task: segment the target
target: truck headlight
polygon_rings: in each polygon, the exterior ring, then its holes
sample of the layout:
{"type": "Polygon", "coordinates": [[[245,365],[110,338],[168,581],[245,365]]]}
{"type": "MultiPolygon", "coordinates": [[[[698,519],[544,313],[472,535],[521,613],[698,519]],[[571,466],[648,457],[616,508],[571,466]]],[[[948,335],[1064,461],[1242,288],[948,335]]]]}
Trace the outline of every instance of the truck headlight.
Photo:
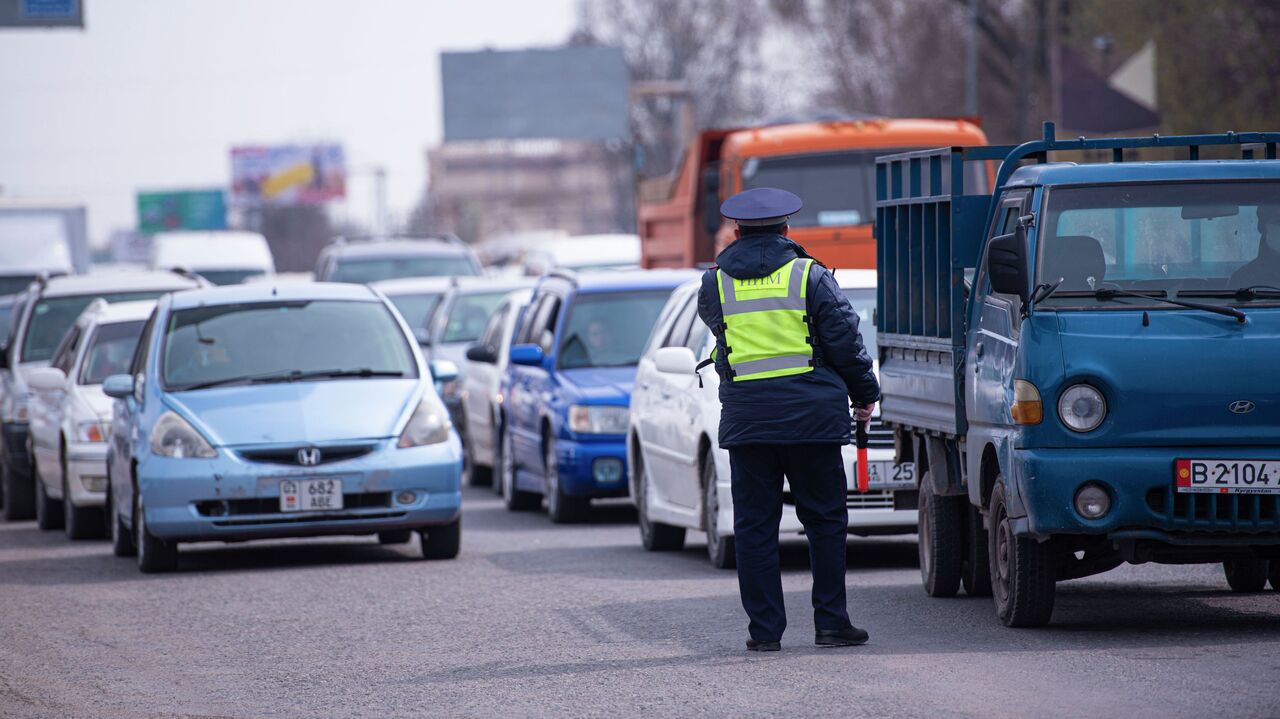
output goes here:
{"type": "Polygon", "coordinates": [[[1058,404],[1058,413],[1064,424],[1070,429],[1077,432],[1088,432],[1098,427],[1105,418],[1107,411],[1105,399],[1099,390],[1087,384],[1076,384],[1064,390],[1060,396],[1058,404]]]}
{"type": "Polygon", "coordinates": [[[76,441],[82,443],[101,443],[106,441],[107,435],[107,427],[103,422],[97,421],[85,421],[77,424],[76,429],[76,441]]]}
{"type": "Polygon", "coordinates": [[[160,456],[176,458],[216,458],[217,453],[208,441],[187,421],[172,411],[168,411],[158,419],[151,433],[150,444],[152,452],[160,456]]]}
{"type": "Polygon", "coordinates": [[[439,443],[448,439],[452,425],[445,407],[433,392],[428,392],[421,401],[403,431],[396,447],[407,448],[439,443]]]}
{"type": "Polygon", "coordinates": [[[626,434],[629,420],[629,408],[614,406],[572,405],[569,410],[569,429],[575,433],[594,434],[626,434]]]}

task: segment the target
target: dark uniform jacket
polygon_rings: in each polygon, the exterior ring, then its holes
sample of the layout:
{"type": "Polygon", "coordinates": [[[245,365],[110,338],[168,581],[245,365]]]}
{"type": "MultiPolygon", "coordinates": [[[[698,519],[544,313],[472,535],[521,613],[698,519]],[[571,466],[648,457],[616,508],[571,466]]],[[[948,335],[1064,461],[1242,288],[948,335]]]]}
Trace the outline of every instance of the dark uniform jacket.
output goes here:
{"type": "MultiPolygon", "coordinates": [[[[814,262],[808,274],[807,308],[816,332],[815,356],[821,360],[813,372],[790,376],[735,382],[730,380],[722,332],[717,332],[716,370],[720,376],[719,395],[722,405],[718,443],[724,448],[750,444],[827,443],[850,444],[852,429],[849,400],[865,405],[879,400],[880,392],[871,360],[861,340],[858,318],[829,270],[814,262]]],[[[718,267],[735,279],[765,277],[795,258],[808,256],[798,244],[780,235],[746,235],[726,248],[717,258],[718,267]]],[[[699,316],[712,329],[723,326],[715,268],[704,273],[698,301],[699,316]]]]}

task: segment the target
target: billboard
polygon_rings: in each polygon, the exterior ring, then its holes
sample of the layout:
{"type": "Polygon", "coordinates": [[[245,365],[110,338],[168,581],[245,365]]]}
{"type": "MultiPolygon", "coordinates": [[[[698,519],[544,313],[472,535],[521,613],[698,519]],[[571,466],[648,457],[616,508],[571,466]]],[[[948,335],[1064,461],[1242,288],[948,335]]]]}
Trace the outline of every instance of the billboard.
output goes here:
{"type": "Polygon", "coordinates": [[[45,28],[60,27],[83,28],[83,9],[81,0],[0,0],[0,28],[41,27],[45,28]]]}
{"type": "Polygon", "coordinates": [[[602,46],[585,46],[550,49],[507,51],[447,52],[441,54],[445,141],[509,139],[559,139],[600,141],[628,138],[629,74],[621,49],[602,46]]]}
{"type": "Polygon", "coordinates": [[[145,233],[151,233],[169,230],[218,230],[227,228],[225,195],[222,189],[140,192],[137,196],[138,230],[145,233]]]}
{"type": "Polygon", "coordinates": [[[232,176],[231,201],[234,206],[289,206],[318,204],[345,197],[345,159],[342,146],[335,143],[297,144],[269,146],[240,146],[231,148],[231,164],[232,176]]]}

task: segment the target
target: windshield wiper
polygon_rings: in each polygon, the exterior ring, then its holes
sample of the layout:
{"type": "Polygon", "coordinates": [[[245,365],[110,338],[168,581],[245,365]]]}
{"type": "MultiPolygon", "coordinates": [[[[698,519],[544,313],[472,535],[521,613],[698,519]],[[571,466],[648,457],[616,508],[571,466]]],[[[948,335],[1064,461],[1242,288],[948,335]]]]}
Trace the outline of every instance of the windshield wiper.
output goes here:
{"type": "Polygon", "coordinates": [[[1141,299],[1155,299],[1168,304],[1192,309],[1196,309],[1234,318],[1240,323],[1244,323],[1247,319],[1246,313],[1235,308],[1216,305],[1192,302],[1168,298],[1165,290],[1131,291],[1113,287],[1105,287],[1090,291],[1072,291],[1059,293],[1060,297],[1092,297],[1101,301],[1111,300],[1119,296],[1130,297],[1141,299]]]}
{"type": "Polygon", "coordinates": [[[1260,298],[1280,298],[1280,287],[1265,285],[1254,285],[1235,289],[1207,290],[1190,290],[1180,291],[1175,294],[1180,297],[1212,297],[1233,298],[1242,302],[1254,300],[1260,298]]]}
{"type": "Polygon", "coordinates": [[[302,372],[298,370],[251,375],[235,376],[177,387],[172,391],[188,391],[240,384],[257,384],[286,383],[308,379],[338,377],[403,377],[404,373],[400,371],[380,371],[367,368],[357,369],[337,369],[302,372]]]}

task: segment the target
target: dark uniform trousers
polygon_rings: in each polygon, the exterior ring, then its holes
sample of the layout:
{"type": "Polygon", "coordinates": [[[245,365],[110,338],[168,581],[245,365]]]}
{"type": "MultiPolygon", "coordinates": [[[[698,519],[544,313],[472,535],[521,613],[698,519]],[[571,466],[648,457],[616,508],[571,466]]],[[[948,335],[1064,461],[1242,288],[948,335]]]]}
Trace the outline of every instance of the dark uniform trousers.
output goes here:
{"type": "Polygon", "coordinates": [[[846,478],[840,444],[754,444],[730,448],[737,569],[742,601],[750,620],[749,633],[754,640],[779,641],[787,625],[779,561],[779,528],[782,511],[784,474],[788,479],[796,510],[808,538],[813,579],[812,599],[815,629],[839,629],[849,625],[845,585],[845,556],[848,520],[846,500],[846,478]]]}

